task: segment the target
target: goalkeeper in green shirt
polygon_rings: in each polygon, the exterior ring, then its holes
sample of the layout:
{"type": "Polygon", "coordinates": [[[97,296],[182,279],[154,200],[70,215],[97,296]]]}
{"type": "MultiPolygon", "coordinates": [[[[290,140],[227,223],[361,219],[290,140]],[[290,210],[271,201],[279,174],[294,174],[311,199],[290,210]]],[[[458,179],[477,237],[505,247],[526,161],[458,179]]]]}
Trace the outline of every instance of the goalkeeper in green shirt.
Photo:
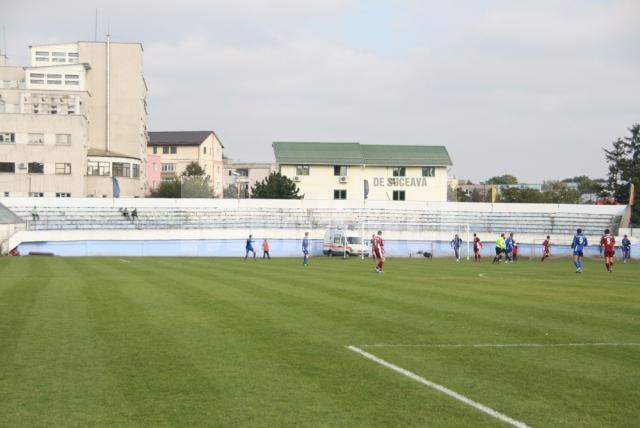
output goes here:
{"type": "Polygon", "coordinates": [[[496,241],[496,245],[495,250],[496,254],[494,258],[492,263],[499,263],[499,262],[506,250],[506,242],[504,233],[500,235],[496,241]]]}

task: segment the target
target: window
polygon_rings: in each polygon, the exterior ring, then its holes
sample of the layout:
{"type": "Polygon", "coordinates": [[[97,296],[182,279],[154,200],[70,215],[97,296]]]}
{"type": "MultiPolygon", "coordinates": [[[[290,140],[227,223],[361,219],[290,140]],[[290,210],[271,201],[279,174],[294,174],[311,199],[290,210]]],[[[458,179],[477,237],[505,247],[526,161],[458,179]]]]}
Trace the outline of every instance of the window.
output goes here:
{"type": "Polygon", "coordinates": [[[66,53],[64,52],[52,52],[52,56],[57,57],[65,57],[66,55],[66,53]]]}
{"type": "Polygon", "coordinates": [[[153,154],[157,154],[157,148],[155,145],[153,148],[153,154]]]}
{"type": "Polygon", "coordinates": [[[116,177],[130,177],[130,173],[131,165],[130,163],[126,163],[114,162],[112,165],[113,176],[116,177]]]}
{"type": "Polygon", "coordinates": [[[30,79],[30,83],[33,84],[44,84],[44,80],[42,79],[30,79]]]}
{"type": "Polygon", "coordinates": [[[334,191],[334,200],[343,200],[347,199],[347,191],[343,189],[337,189],[335,190],[334,191]]]}
{"type": "Polygon", "coordinates": [[[62,77],[62,75],[60,74],[47,74],[47,79],[61,79],[62,77]]]}
{"type": "Polygon", "coordinates": [[[175,146],[171,146],[170,149],[170,153],[173,154],[177,154],[177,147],[175,146]]]}
{"type": "Polygon", "coordinates": [[[47,57],[36,57],[36,62],[48,62],[49,60],[49,58],[47,57]]]}
{"type": "Polygon", "coordinates": [[[406,196],[404,190],[400,191],[393,191],[393,200],[396,201],[404,201],[406,196]]]}
{"type": "Polygon", "coordinates": [[[161,166],[161,172],[175,172],[176,170],[176,164],[174,163],[162,163],[161,166]]]}
{"type": "Polygon", "coordinates": [[[87,176],[110,176],[110,164],[107,162],[87,161],[87,176]]]}
{"type": "Polygon", "coordinates": [[[61,80],[47,80],[47,84],[52,85],[60,85],[62,83],[61,80]]]}
{"type": "Polygon", "coordinates": [[[29,195],[31,197],[44,197],[44,193],[42,192],[30,192],[29,195]]]}
{"type": "Polygon", "coordinates": [[[71,135],[69,134],[56,134],[56,144],[59,145],[71,145],[71,135]]]}
{"type": "Polygon", "coordinates": [[[310,168],[309,165],[297,165],[296,168],[296,175],[301,176],[308,176],[310,172],[310,168]]]}
{"type": "Polygon", "coordinates": [[[0,132],[0,143],[14,143],[15,141],[15,133],[6,133],[0,132]]]}
{"type": "Polygon", "coordinates": [[[10,196],[10,192],[4,192],[4,197],[9,197],[10,196]]]}
{"type": "Polygon", "coordinates": [[[65,74],[65,79],[79,80],[79,75],[73,74],[65,74]]]}
{"type": "Polygon", "coordinates": [[[138,164],[132,164],[132,177],[134,178],[138,178],[140,175],[140,165],[138,164]]]}
{"type": "Polygon", "coordinates": [[[43,144],[44,142],[44,134],[36,133],[31,133],[29,134],[28,135],[28,144],[43,144]]]}
{"type": "Polygon", "coordinates": [[[45,75],[41,73],[30,73],[30,77],[32,78],[43,79],[45,75]]]}
{"type": "Polygon", "coordinates": [[[47,57],[49,56],[49,52],[45,51],[37,51],[35,52],[36,56],[47,56],[47,57]]]}
{"type": "Polygon", "coordinates": [[[68,57],[78,58],[79,54],[76,52],[68,52],[68,57]]]}
{"type": "Polygon", "coordinates": [[[169,147],[167,146],[165,146],[161,149],[163,149],[163,154],[169,154],[169,147]]]}
{"type": "Polygon", "coordinates": [[[422,176],[425,177],[434,177],[435,175],[435,168],[433,167],[422,167],[422,176]]]}
{"type": "Polygon", "coordinates": [[[337,165],[335,165],[334,168],[334,176],[346,176],[347,174],[347,166],[341,165],[343,166],[337,165]]]}
{"type": "Polygon", "coordinates": [[[67,198],[71,197],[71,193],[56,193],[55,196],[59,198],[61,197],[64,198],[66,197],[67,198]]]}
{"type": "Polygon", "coordinates": [[[76,80],[65,80],[65,85],[79,85],[79,82],[76,80]]]}
{"type": "Polygon", "coordinates": [[[70,175],[71,173],[71,163],[56,163],[55,166],[55,174],[60,175],[70,175]]]}
{"type": "Polygon", "coordinates": [[[28,173],[31,174],[43,174],[44,172],[44,163],[32,162],[28,164],[28,173]]]}
{"type": "Polygon", "coordinates": [[[394,167],[393,170],[393,176],[396,177],[402,177],[406,176],[406,168],[404,167],[394,167]]]}
{"type": "Polygon", "coordinates": [[[204,147],[203,148],[203,154],[206,155],[207,154],[207,150],[206,146],[204,147]]]}
{"type": "Polygon", "coordinates": [[[9,162],[0,162],[0,173],[15,173],[15,163],[9,162]]]}

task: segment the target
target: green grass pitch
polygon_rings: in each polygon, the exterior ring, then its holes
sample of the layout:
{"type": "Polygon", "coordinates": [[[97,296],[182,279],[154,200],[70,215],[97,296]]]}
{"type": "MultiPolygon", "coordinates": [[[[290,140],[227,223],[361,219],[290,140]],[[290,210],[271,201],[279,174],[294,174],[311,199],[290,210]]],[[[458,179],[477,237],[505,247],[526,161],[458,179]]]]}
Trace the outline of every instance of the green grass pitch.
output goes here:
{"type": "Polygon", "coordinates": [[[512,265],[434,260],[389,259],[383,275],[374,274],[372,261],[313,258],[306,269],[299,259],[262,260],[174,258],[22,258],[0,258],[0,426],[328,426],[425,426],[476,427],[504,425],[496,419],[346,349],[351,344],[530,426],[638,426],[640,413],[640,264],[617,264],[615,274],[607,274],[601,261],[585,260],[585,273],[577,275],[568,259],[542,263],[522,261],[512,265]],[[429,347],[435,344],[569,344],[573,343],[615,343],[619,346],[495,347],[429,347]]]}

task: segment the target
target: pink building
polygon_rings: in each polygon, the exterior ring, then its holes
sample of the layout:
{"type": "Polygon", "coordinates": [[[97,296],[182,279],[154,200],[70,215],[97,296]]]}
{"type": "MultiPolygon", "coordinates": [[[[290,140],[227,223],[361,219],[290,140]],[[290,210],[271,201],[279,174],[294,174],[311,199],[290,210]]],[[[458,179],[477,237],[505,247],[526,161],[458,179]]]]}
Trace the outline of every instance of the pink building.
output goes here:
{"type": "Polygon", "coordinates": [[[158,188],[160,184],[161,178],[161,165],[160,156],[151,154],[147,154],[146,170],[147,186],[145,194],[148,195],[154,190],[158,188]]]}

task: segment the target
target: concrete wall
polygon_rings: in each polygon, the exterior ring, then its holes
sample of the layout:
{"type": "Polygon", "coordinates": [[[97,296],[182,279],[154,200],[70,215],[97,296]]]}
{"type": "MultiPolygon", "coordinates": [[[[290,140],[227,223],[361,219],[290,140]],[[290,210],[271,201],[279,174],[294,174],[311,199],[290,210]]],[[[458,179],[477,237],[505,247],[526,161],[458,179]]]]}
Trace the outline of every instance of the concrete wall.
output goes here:
{"type": "Polygon", "coordinates": [[[447,201],[447,169],[443,167],[435,167],[435,177],[422,177],[422,167],[406,167],[406,177],[393,177],[393,167],[371,166],[347,166],[347,183],[340,183],[340,176],[334,176],[334,165],[309,165],[309,176],[297,175],[296,165],[280,165],[280,170],[282,174],[290,178],[299,177],[297,184],[301,194],[305,194],[305,199],[334,199],[334,190],[347,190],[347,200],[362,200],[364,196],[364,179],[369,181],[369,200],[386,201],[393,200],[393,191],[405,191],[406,201],[422,201],[443,202],[447,201]],[[394,184],[393,179],[397,179],[394,184]]]}

